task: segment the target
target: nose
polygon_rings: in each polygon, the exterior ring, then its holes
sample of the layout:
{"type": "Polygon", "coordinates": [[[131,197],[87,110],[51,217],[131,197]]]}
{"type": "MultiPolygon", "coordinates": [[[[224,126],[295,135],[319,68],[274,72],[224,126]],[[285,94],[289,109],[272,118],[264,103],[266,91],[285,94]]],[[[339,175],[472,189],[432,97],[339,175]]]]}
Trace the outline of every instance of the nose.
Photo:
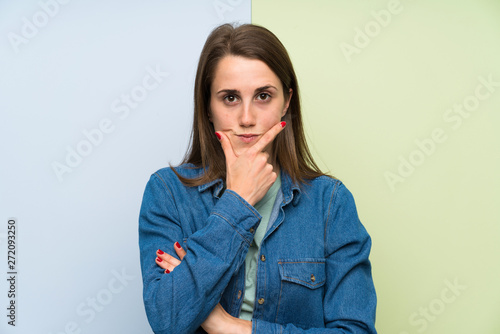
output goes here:
{"type": "Polygon", "coordinates": [[[239,122],[241,127],[251,127],[255,125],[256,123],[256,116],[255,111],[252,105],[252,104],[247,102],[243,104],[240,113],[239,122]]]}

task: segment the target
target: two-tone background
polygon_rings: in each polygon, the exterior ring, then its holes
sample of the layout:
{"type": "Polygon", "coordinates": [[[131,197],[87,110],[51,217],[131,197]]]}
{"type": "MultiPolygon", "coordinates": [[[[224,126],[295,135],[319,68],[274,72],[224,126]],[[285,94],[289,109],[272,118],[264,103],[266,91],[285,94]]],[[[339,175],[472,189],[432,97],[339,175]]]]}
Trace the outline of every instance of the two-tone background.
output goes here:
{"type": "Polygon", "coordinates": [[[0,333],[151,333],[143,308],[137,239],[138,212],[145,184],[153,171],[181,160],[188,142],[192,112],[192,89],[198,55],[209,31],[222,22],[251,22],[269,27],[287,47],[299,78],[307,134],[312,151],[320,166],[342,180],[354,194],[361,219],[374,240],[371,258],[378,297],[377,330],[383,334],[500,333],[500,275],[500,136],[500,2],[492,0],[287,1],[283,0],[111,1],[42,0],[38,1],[0,1],[0,320],[0,333]],[[9,326],[8,237],[8,218],[16,217],[16,327],[9,326]]]}

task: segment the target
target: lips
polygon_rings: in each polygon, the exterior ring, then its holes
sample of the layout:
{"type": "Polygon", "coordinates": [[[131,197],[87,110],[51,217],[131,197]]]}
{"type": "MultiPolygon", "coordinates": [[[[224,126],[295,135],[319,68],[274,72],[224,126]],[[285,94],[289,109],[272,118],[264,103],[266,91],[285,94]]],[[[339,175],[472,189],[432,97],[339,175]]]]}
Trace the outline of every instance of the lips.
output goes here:
{"type": "Polygon", "coordinates": [[[258,137],[258,135],[256,134],[241,134],[236,136],[242,141],[246,143],[250,143],[257,139],[258,137]]]}

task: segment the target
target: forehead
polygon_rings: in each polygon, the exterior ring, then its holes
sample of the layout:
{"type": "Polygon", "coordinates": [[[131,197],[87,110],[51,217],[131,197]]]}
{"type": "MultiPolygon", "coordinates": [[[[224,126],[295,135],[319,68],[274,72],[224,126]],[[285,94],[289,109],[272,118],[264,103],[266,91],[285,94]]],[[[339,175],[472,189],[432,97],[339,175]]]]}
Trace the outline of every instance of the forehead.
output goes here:
{"type": "Polygon", "coordinates": [[[281,90],[281,82],[274,72],[261,60],[251,59],[239,56],[227,56],[219,61],[215,70],[214,79],[212,83],[212,92],[216,92],[221,89],[234,89],[242,91],[249,89],[250,90],[268,85],[272,85],[281,90]]]}

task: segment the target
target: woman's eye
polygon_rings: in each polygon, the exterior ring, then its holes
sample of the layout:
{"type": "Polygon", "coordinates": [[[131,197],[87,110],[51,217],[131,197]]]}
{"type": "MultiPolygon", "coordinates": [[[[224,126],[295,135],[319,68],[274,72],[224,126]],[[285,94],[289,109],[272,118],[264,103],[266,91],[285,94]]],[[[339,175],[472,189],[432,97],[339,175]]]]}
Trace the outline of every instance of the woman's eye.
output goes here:
{"type": "Polygon", "coordinates": [[[258,95],[258,99],[260,100],[264,100],[262,101],[268,100],[271,96],[267,93],[261,93],[258,95]]]}
{"type": "Polygon", "coordinates": [[[237,101],[237,100],[236,96],[232,95],[228,95],[224,97],[224,100],[228,103],[233,103],[237,101]]]}

